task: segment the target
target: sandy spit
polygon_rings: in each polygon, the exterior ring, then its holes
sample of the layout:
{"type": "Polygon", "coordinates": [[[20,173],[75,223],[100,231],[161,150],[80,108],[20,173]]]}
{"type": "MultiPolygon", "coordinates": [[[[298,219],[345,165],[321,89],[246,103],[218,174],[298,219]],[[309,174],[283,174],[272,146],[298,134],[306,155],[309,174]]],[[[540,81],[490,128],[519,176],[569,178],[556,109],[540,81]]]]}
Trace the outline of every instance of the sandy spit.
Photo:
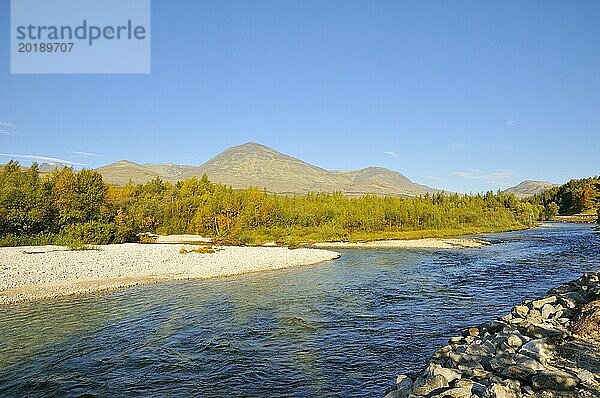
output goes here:
{"type": "Polygon", "coordinates": [[[97,246],[98,250],[70,251],[62,247],[54,246],[0,248],[0,304],[109,290],[143,284],[170,280],[201,279],[225,276],[297,266],[314,264],[338,258],[340,253],[327,250],[304,248],[292,250],[281,247],[247,247],[231,246],[219,247],[217,252],[208,254],[192,253],[180,254],[181,247],[191,250],[198,246],[177,244],[129,244],[97,246]]]}
{"type": "Polygon", "coordinates": [[[473,248],[481,247],[491,243],[484,240],[473,238],[425,238],[421,239],[399,240],[386,240],[363,242],[326,242],[316,243],[312,245],[313,247],[324,248],[425,248],[448,249],[473,248]]]}

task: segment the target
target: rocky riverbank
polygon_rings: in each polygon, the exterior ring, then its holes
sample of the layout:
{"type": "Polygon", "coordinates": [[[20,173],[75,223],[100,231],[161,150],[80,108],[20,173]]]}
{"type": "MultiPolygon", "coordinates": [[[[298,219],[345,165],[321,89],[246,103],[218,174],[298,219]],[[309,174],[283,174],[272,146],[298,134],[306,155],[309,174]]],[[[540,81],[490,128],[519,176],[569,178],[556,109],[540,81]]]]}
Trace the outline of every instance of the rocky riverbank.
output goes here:
{"type": "Polygon", "coordinates": [[[432,356],[424,370],[411,374],[398,376],[394,387],[387,392],[386,398],[427,397],[446,398],[466,398],[481,397],[485,398],[574,397],[600,397],[600,273],[585,274],[580,278],[550,291],[543,297],[525,302],[513,308],[510,314],[485,324],[463,330],[462,335],[449,339],[449,344],[437,350],[432,356]]]}

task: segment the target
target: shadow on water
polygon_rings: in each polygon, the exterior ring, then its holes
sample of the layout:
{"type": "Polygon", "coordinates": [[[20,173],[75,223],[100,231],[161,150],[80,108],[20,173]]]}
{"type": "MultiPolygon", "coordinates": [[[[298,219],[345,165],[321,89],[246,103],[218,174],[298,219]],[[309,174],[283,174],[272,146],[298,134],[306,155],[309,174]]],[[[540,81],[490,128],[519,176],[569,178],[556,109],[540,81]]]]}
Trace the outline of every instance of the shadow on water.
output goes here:
{"type": "Polygon", "coordinates": [[[420,368],[434,349],[465,326],[481,323],[505,312],[522,299],[536,297],[552,287],[579,276],[583,272],[600,268],[599,236],[589,225],[549,224],[533,230],[489,235],[496,245],[466,250],[346,249],[340,259],[329,263],[222,279],[158,284],[81,297],[19,304],[0,308],[0,396],[203,396],[380,396],[397,374],[420,368]]]}

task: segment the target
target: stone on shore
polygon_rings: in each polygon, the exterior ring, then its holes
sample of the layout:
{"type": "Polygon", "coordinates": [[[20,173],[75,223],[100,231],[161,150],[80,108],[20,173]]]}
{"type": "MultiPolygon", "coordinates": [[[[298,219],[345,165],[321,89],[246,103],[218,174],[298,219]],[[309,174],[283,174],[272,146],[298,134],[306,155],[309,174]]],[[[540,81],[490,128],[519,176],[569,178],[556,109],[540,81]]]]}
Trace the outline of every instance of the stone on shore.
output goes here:
{"type": "Polygon", "coordinates": [[[463,329],[460,336],[448,338],[449,344],[437,350],[433,355],[427,367],[415,375],[415,382],[405,377],[399,378],[394,395],[388,394],[387,398],[431,397],[430,398],[574,398],[600,397],[600,274],[584,274],[581,278],[550,291],[547,296],[515,306],[509,314],[486,324],[463,329]]]}

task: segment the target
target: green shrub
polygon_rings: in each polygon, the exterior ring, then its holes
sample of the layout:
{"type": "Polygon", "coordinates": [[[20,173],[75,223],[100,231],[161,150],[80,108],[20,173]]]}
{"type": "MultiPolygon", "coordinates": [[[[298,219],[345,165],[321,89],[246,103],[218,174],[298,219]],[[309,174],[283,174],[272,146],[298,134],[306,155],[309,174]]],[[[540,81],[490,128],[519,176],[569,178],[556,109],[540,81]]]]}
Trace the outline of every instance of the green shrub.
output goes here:
{"type": "Polygon", "coordinates": [[[51,234],[36,234],[38,235],[24,236],[8,235],[0,237],[0,247],[25,246],[38,246],[55,244],[55,236],[51,234]]]}
{"type": "Polygon", "coordinates": [[[74,224],[64,228],[61,233],[60,238],[63,244],[69,245],[72,244],[92,244],[97,245],[113,243],[115,236],[115,225],[112,223],[105,223],[94,221],[80,224],[74,224]]]}
{"type": "Polygon", "coordinates": [[[255,237],[249,234],[243,233],[245,234],[241,234],[238,239],[240,244],[245,245],[254,245],[256,241],[255,237]]]}

